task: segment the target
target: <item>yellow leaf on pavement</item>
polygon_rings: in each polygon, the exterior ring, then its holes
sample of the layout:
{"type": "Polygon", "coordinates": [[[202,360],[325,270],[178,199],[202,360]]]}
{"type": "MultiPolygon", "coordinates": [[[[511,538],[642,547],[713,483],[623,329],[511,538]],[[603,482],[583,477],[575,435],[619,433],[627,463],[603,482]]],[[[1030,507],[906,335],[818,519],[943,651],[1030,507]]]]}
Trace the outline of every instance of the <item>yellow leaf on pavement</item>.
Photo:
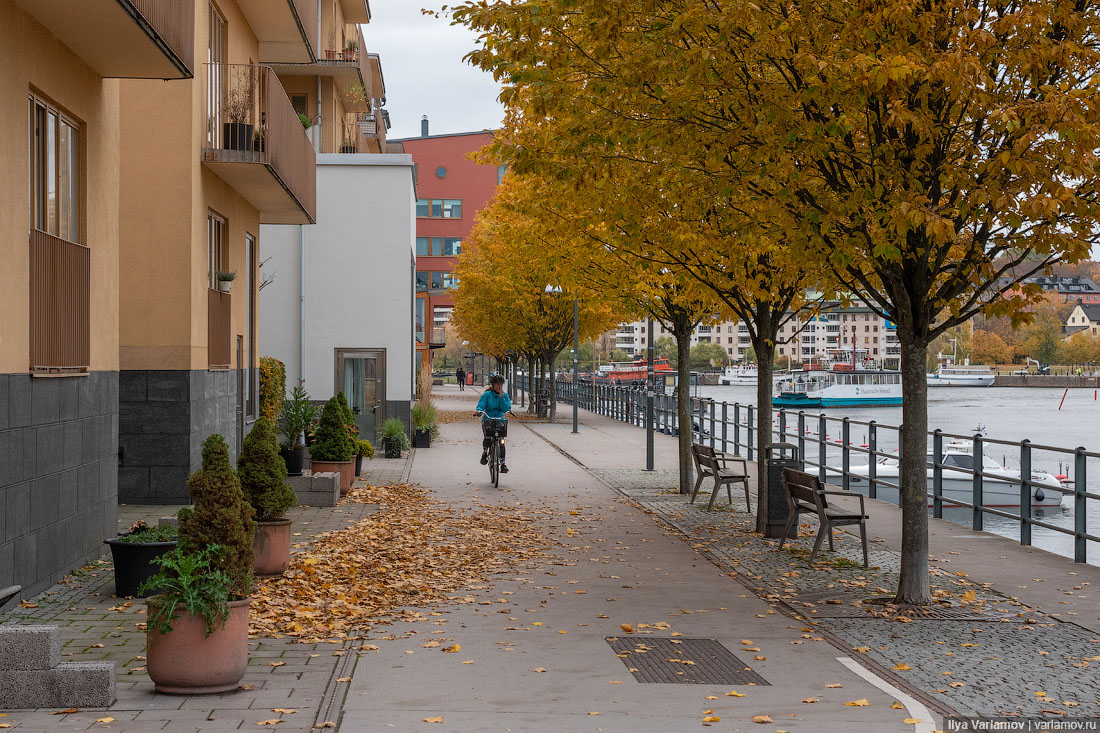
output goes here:
{"type": "Polygon", "coordinates": [[[912,667],[903,662],[902,662],[891,668],[891,669],[904,671],[913,669],[912,667]]]}
{"type": "Polygon", "coordinates": [[[768,715],[758,715],[753,717],[753,722],[759,724],[764,724],[773,723],[772,718],[768,715]]]}
{"type": "MultiPolygon", "coordinates": [[[[284,708],[276,708],[271,711],[283,714],[294,714],[298,712],[298,709],[284,708]]],[[[351,679],[349,678],[344,678],[341,680],[336,681],[346,681],[351,679]]]]}
{"type": "Polygon", "coordinates": [[[903,724],[911,725],[915,725],[921,722],[921,719],[917,718],[907,718],[903,720],[903,724]]]}
{"type": "Polygon", "coordinates": [[[871,704],[865,699],[861,699],[854,701],[846,701],[844,706],[857,706],[861,707],[865,706],[869,706],[871,704]]]}
{"type": "Polygon", "coordinates": [[[721,718],[718,716],[707,716],[702,719],[702,723],[713,723],[720,722],[721,718]]]}
{"type": "Polygon", "coordinates": [[[436,717],[424,718],[422,722],[431,723],[443,723],[445,719],[441,716],[434,716],[436,717]]]}
{"type": "Polygon", "coordinates": [[[836,683],[830,683],[825,685],[825,688],[832,689],[838,688],[842,688],[842,684],[836,683]]]}
{"type": "Polygon", "coordinates": [[[456,643],[448,647],[443,648],[442,651],[446,653],[455,653],[460,652],[461,648],[460,644],[456,643]]]}
{"type": "Polygon", "coordinates": [[[745,695],[736,691],[731,691],[726,693],[725,692],[725,696],[740,697],[744,697],[745,695]]]}
{"type": "Polygon", "coordinates": [[[904,705],[897,701],[894,701],[891,705],[892,710],[893,709],[904,709],[904,705]]]}
{"type": "Polygon", "coordinates": [[[274,661],[269,663],[269,666],[274,667],[286,666],[285,665],[286,663],[282,661],[274,661]]]}
{"type": "Polygon", "coordinates": [[[103,718],[97,719],[96,723],[110,723],[115,721],[116,720],[112,717],[108,716],[103,718]]]}
{"type": "Polygon", "coordinates": [[[269,719],[267,720],[259,721],[255,724],[258,726],[272,726],[280,724],[284,722],[282,719],[269,719]]]}
{"type": "Polygon", "coordinates": [[[624,623],[620,625],[621,630],[629,634],[634,632],[634,629],[632,625],[628,623],[624,623]]]}
{"type": "Polygon", "coordinates": [[[802,699],[801,702],[804,703],[810,704],[815,703],[819,701],[819,699],[815,697],[809,697],[811,698],[802,699]]]}

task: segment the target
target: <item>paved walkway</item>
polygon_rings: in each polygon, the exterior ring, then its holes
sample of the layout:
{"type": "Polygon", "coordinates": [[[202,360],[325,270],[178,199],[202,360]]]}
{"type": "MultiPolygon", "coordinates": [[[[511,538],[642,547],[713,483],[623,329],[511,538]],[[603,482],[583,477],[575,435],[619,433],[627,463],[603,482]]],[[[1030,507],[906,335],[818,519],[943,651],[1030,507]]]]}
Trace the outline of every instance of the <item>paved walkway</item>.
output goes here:
{"type": "MultiPolygon", "coordinates": [[[[583,411],[580,434],[571,434],[569,423],[512,422],[509,443],[510,471],[495,490],[478,460],[481,430],[473,419],[444,424],[440,440],[407,461],[373,460],[371,484],[410,478],[457,512],[498,504],[521,508],[547,538],[545,555],[469,588],[450,602],[340,644],[293,644],[281,639],[254,639],[245,688],[233,694],[190,698],[154,695],[144,670],[140,607],[113,598],[109,564],[91,567],[2,617],[0,623],[61,623],[67,661],[111,659],[119,664],[119,701],[109,709],[52,715],[55,711],[10,711],[0,722],[25,730],[253,730],[265,720],[281,719],[278,730],[306,731],[329,720],[344,731],[403,730],[438,724],[441,730],[665,731],[707,725],[724,730],[853,731],[931,731],[942,713],[1095,716],[1100,696],[1094,673],[1100,654],[1100,571],[944,522],[932,522],[936,590],[952,606],[941,620],[872,616],[859,600],[892,592],[895,579],[897,509],[872,501],[873,569],[852,568],[859,542],[838,533],[837,550],[812,567],[805,560],[812,538],[804,535],[790,554],[752,533],[748,514],[721,500],[710,514],[675,492],[675,439],[656,435],[656,472],[644,473],[644,432],[583,411]]],[[[301,550],[318,533],[348,526],[376,508],[348,501],[335,508],[293,510],[301,550]]],[[[440,410],[470,413],[478,392],[442,388],[440,410]]],[[[166,507],[120,507],[121,523],[166,513],[166,507]]]]}

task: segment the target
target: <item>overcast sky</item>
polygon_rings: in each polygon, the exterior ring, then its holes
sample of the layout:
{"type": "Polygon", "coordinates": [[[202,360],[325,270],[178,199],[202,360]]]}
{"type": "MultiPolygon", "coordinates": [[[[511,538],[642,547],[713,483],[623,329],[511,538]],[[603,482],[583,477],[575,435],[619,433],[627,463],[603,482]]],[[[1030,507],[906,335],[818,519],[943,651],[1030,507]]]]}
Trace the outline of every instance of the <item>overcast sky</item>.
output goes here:
{"type": "Polygon", "coordinates": [[[421,15],[421,7],[436,9],[442,4],[423,0],[370,0],[371,22],[363,28],[368,52],[380,54],[386,88],[387,104],[392,126],[387,135],[390,139],[419,136],[421,115],[429,115],[431,134],[474,131],[499,127],[504,112],[496,99],[500,89],[490,76],[462,61],[463,56],[475,47],[475,35],[460,26],[451,26],[448,19],[421,15]]]}

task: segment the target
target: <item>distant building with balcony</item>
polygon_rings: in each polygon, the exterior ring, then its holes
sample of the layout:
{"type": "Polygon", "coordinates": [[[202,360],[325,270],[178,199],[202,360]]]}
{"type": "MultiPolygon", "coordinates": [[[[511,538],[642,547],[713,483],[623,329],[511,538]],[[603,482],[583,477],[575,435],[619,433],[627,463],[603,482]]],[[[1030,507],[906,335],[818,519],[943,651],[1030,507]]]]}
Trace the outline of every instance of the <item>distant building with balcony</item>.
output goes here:
{"type": "MultiPolygon", "coordinates": [[[[171,0],[0,0],[0,89],[8,114],[0,154],[0,224],[6,251],[0,273],[0,312],[4,323],[0,345],[0,609],[34,595],[102,552],[102,540],[117,532],[119,440],[120,294],[133,283],[124,279],[119,231],[130,221],[148,215],[121,191],[119,171],[128,143],[119,104],[121,79],[149,79],[166,93],[187,93],[195,83],[194,15],[191,3],[171,0]]],[[[175,182],[158,177],[146,179],[146,187],[171,189],[175,182]]],[[[157,126],[160,133],[182,123],[169,114],[157,126]]],[[[164,150],[164,139],[144,153],[157,158],[164,150]]]]}
{"type": "Polygon", "coordinates": [[[421,136],[391,141],[391,150],[409,153],[413,159],[417,191],[416,214],[416,309],[415,313],[417,348],[421,366],[430,369],[433,350],[444,347],[442,337],[454,307],[452,292],[459,284],[452,274],[463,241],[470,233],[475,215],[489,203],[503,175],[503,167],[484,165],[471,160],[466,156],[490,144],[492,131],[429,135],[428,119],[423,118],[421,136]]]}
{"type": "Polygon", "coordinates": [[[188,56],[201,60],[190,80],[169,84],[156,80],[127,79],[120,83],[121,201],[134,214],[119,218],[118,232],[120,254],[119,323],[119,499],[126,502],[179,503],[188,501],[186,477],[201,464],[201,441],[214,432],[226,437],[234,461],[243,437],[258,414],[258,295],[261,225],[309,224],[316,221],[316,156],[313,144],[271,63],[313,63],[318,59],[316,0],[189,0],[165,4],[190,10],[193,33],[188,56]],[[236,273],[227,285],[223,273],[236,273]]]}

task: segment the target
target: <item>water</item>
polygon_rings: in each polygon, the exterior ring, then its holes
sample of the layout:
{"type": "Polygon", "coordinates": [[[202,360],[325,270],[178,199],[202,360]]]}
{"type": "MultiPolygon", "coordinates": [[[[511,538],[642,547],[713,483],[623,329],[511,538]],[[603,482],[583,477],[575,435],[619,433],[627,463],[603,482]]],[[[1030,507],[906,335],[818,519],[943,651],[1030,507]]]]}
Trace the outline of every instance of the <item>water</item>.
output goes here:
{"type": "MultiPolygon", "coordinates": [[[[1036,444],[1073,450],[1079,446],[1093,453],[1100,452],[1100,404],[1093,389],[1035,388],[929,388],[928,421],[929,431],[939,428],[945,432],[971,437],[979,425],[985,427],[985,439],[1017,442],[1027,439],[1036,444]],[[1059,411],[1064,392],[1066,400],[1059,411]]],[[[817,414],[866,422],[873,420],[882,426],[877,430],[878,449],[885,452],[897,447],[897,431],[883,426],[898,426],[902,421],[902,407],[833,408],[807,412],[807,430],[817,433],[817,414]]],[[[721,402],[756,404],[756,389],[752,386],[699,386],[697,395],[721,402]]],[[[1035,449],[1032,456],[1032,468],[1073,477],[1072,454],[1035,449]]],[[[1074,537],[1034,526],[1032,545],[1073,558],[1074,537]]],[[[1067,495],[1060,507],[1034,510],[1035,519],[1072,530],[1074,526],[1074,499],[1067,495]]],[[[1020,536],[1019,522],[987,513],[984,518],[984,530],[1018,540],[1020,536]]],[[[986,443],[984,454],[1009,467],[1019,467],[1019,448],[986,443]]],[[[1087,533],[1100,536],[1100,500],[1086,499],[1087,533]]],[[[1087,483],[1089,492],[1100,493],[1100,459],[1088,458],[1087,483]]],[[[944,509],[944,518],[970,526],[972,511],[968,508],[944,509]]],[[[857,447],[867,442],[867,427],[852,424],[849,439],[857,447]]],[[[1088,542],[1088,563],[1100,566],[1100,543],[1088,542]]],[[[829,451],[828,465],[840,468],[840,451],[834,448],[829,451]]],[[[830,440],[840,438],[840,422],[828,422],[830,440]]],[[[796,430],[797,411],[788,415],[788,431],[796,430]]],[[[852,453],[851,463],[865,463],[866,454],[852,453]]],[[[817,444],[806,444],[812,461],[817,452],[817,444]]],[[[743,409],[740,416],[743,424],[747,417],[743,409]]]]}

